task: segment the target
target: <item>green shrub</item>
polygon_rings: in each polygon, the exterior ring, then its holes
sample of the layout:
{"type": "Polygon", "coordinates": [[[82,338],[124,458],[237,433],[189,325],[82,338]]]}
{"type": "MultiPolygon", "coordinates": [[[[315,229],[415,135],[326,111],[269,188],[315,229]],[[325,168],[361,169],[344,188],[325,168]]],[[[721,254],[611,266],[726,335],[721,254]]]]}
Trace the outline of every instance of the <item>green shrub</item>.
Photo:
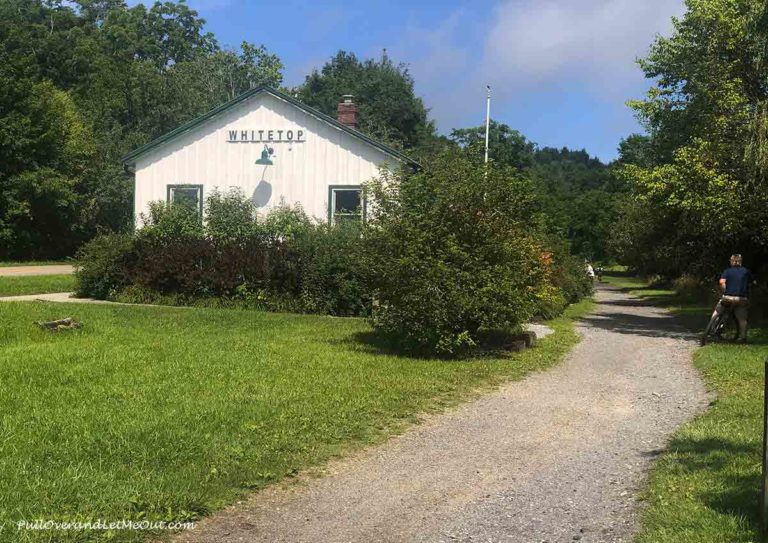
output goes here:
{"type": "Polygon", "coordinates": [[[106,299],[117,291],[131,282],[129,268],[135,257],[133,250],[133,238],[130,234],[116,233],[111,233],[94,238],[83,246],[77,253],[75,274],[76,282],[75,292],[77,297],[90,297],[98,299],[106,299]]]}
{"type": "Polygon", "coordinates": [[[258,230],[255,208],[251,200],[247,199],[239,188],[234,188],[223,194],[217,190],[212,191],[206,199],[205,206],[205,233],[208,238],[217,242],[233,243],[251,238],[258,230]]]}
{"type": "Polygon", "coordinates": [[[143,226],[138,232],[144,237],[154,236],[163,239],[202,237],[204,233],[203,223],[198,210],[192,204],[182,203],[171,204],[161,201],[149,203],[149,211],[147,215],[141,214],[141,221],[143,226]]]}
{"type": "Polygon", "coordinates": [[[303,308],[306,312],[344,316],[364,316],[370,313],[372,295],[370,271],[365,260],[360,225],[352,223],[344,223],[336,225],[320,225],[304,232],[296,238],[300,265],[300,297],[303,308]]]}
{"type": "Polygon", "coordinates": [[[203,225],[196,210],[190,206],[153,203],[144,221],[145,226],[119,244],[99,238],[84,249],[83,279],[77,288],[80,294],[137,303],[255,308],[276,311],[306,312],[337,315],[366,315],[370,313],[371,301],[369,274],[364,264],[360,227],[313,224],[300,207],[280,207],[268,214],[261,226],[257,224],[252,206],[239,191],[224,193],[213,192],[206,201],[207,218],[203,225]]]}
{"type": "Polygon", "coordinates": [[[270,210],[265,218],[261,227],[261,231],[271,240],[290,240],[307,233],[311,231],[315,225],[311,219],[307,216],[300,204],[293,206],[288,206],[285,202],[281,202],[278,206],[270,210]]]}
{"type": "Polygon", "coordinates": [[[372,324],[381,332],[389,336],[403,348],[447,355],[456,355],[477,345],[479,329],[515,328],[536,314],[539,298],[554,287],[548,282],[549,270],[542,244],[531,234],[529,226],[533,211],[532,192],[528,179],[509,169],[488,169],[487,174],[462,156],[443,155],[417,174],[385,174],[366,188],[376,205],[366,232],[366,247],[376,286],[380,307],[373,313],[372,324]]]}
{"type": "Polygon", "coordinates": [[[555,256],[554,269],[552,280],[553,284],[561,291],[566,304],[572,304],[592,294],[594,289],[594,280],[587,276],[584,263],[581,257],[561,253],[555,256]]]}
{"type": "Polygon", "coordinates": [[[171,237],[159,236],[156,232],[142,233],[137,234],[134,244],[135,260],[130,272],[131,282],[155,290],[161,293],[176,293],[190,295],[229,295],[242,285],[254,288],[264,285],[268,277],[267,260],[268,248],[259,234],[237,241],[221,241],[195,235],[175,235],[171,237]]]}
{"type": "Polygon", "coordinates": [[[269,247],[269,284],[272,291],[286,293],[296,297],[300,297],[301,281],[301,249],[300,244],[297,240],[310,234],[315,227],[312,221],[305,213],[299,204],[292,208],[283,203],[277,207],[271,209],[259,227],[269,247]]]}
{"type": "Polygon", "coordinates": [[[683,275],[673,281],[672,285],[679,298],[684,301],[690,303],[703,300],[711,301],[713,305],[719,293],[718,284],[717,280],[706,280],[690,275],[683,275]]]}
{"type": "Polygon", "coordinates": [[[144,227],[131,236],[98,238],[82,250],[77,289],[80,294],[143,303],[253,308],[277,311],[296,311],[343,316],[371,316],[374,326],[404,349],[457,356],[478,344],[480,329],[514,329],[536,315],[552,317],[590,291],[583,265],[567,255],[567,245],[540,234],[530,179],[512,169],[480,169],[461,155],[442,156],[424,170],[413,174],[385,172],[365,189],[372,205],[369,223],[316,224],[298,207],[279,206],[258,223],[251,203],[238,191],[211,194],[206,201],[206,221],[191,205],[152,203],[144,227]]]}

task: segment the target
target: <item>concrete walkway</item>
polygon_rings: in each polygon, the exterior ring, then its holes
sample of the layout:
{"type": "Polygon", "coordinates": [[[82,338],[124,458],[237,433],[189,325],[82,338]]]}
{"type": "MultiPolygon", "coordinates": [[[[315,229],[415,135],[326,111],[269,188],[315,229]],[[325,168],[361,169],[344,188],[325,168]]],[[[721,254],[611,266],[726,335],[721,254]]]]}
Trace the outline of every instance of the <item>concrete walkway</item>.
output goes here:
{"type": "Polygon", "coordinates": [[[26,276],[48,275],[65,274],[70,274],[74,272],[74,267],[71,265],[37,265],[35,266],[20,266],[0,267],[0,277],[7,276],[7,277],[26,276]]]}
{"type": "Polygon", "coordinates": [[[75,298],[74,293],[68,292],[59,293],[37,294],[0,297],[0,302],[28,302],[32,301],[64,303],[90,304],[119,305],[149,307],[162,307],[166,308],[173,307],[186,309],[189,307],[181,306],[171,306],[155,304],[138,304],[118,302],[88,298],[75,298]]]}
{"type": "Polygon", "coordinates": [[[89,298],[71,298],[76,294],[73,292],[53,292],[49,294],[25,294],[21,296],[0,296],[0,302],[75,302],[79,303],[98,302],[102,300],[92,300],[89,298]]]}
{"type": "Polygon", "coordinates": [[[323,478],[300,476],[291,483],[269,487],[241,503],[202,521],[195,530],[176,535],[177,542],[449,542],[630,542],[636,530],[639,507],[637,499],[653,461],[663,450],[670,435],[707,405],[709,399],[701,380],[690,363],[694,342],[670,314],[607,287],[598,293],[598,310],[577,326],[584,339],[562,365],[506,386],[442,415],[433,416],[400,437],[329,466],[323,478]]]}

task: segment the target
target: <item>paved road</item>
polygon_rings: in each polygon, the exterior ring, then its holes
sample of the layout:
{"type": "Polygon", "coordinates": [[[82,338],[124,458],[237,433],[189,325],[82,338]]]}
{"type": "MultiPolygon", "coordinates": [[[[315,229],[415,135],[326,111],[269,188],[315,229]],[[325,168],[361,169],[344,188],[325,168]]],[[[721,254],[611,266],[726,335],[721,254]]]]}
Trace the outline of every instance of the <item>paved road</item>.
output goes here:
{"type": "Polygon", "coordinates": [[[654,458],[659,455],[671,433],[705,407],[709,399],[701,381],[689,363],[694,342],[668,313],[634,300],[615,290],[605,289],[598,293],[598,311],[578,325],[584,339],[562,365],[507,386],[442,415],[433,416],[398,438],[330,466],[324,478],[299,477],[299,483],[271,487],[201,523],[194,531],[179,534],[177,541],[202,542],[441,542],[629,542],[637,526],[638,506],[636,498],[654,458]]]}
{"type": "Polygon", "coordinates": [[[65,274],[69,274],[73,273],[74,269],[72,265],[39,265],[35,266],[20,266],[0,267],[0,277],[7,276],[23,276],[44,275],[65,274]]]}

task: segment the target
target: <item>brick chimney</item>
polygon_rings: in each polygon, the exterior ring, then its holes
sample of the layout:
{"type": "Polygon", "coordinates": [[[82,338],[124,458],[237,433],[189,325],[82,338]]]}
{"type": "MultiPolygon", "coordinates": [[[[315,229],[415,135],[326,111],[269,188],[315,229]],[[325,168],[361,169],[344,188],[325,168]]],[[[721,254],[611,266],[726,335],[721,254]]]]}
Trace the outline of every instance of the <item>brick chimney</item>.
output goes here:
{"type": "Polygon", "coordinates": [[[338,104],[337,113],[337,120],[341,123],[352,128],[357,129],[358,127],[358,107],[353,101],[353,95],[344,95],[341,102],[338,104]]]}

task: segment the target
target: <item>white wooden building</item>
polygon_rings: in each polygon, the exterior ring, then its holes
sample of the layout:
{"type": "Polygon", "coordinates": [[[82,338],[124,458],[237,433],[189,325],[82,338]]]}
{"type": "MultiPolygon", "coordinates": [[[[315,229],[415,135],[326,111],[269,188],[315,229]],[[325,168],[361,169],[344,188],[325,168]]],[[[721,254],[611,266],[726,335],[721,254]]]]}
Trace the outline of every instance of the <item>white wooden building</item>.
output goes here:
{"type": "Polygon", "coordinates": [[[283,203],[290,205],[301,204],[309,216],[330,221],[340,215],[365,214],[365,206],[360,193],[361,184],[378,175],[380,166],[394,168],[402,164],[415,165],[409,157],[357,131],[357,108],[348,96],[339,105],[337,119],[332,118],[279,91],[264,86],[251,90],[210,112],[135,150],[124,158],[125,165],[135,173],[134,210],[137,226],[141,226],[140,216],[147,213],[150,201],[190,200],[202,209],[205,197],[213,190],[225,191],[238,186],[254,203],[261,213],[283,203]]]}

